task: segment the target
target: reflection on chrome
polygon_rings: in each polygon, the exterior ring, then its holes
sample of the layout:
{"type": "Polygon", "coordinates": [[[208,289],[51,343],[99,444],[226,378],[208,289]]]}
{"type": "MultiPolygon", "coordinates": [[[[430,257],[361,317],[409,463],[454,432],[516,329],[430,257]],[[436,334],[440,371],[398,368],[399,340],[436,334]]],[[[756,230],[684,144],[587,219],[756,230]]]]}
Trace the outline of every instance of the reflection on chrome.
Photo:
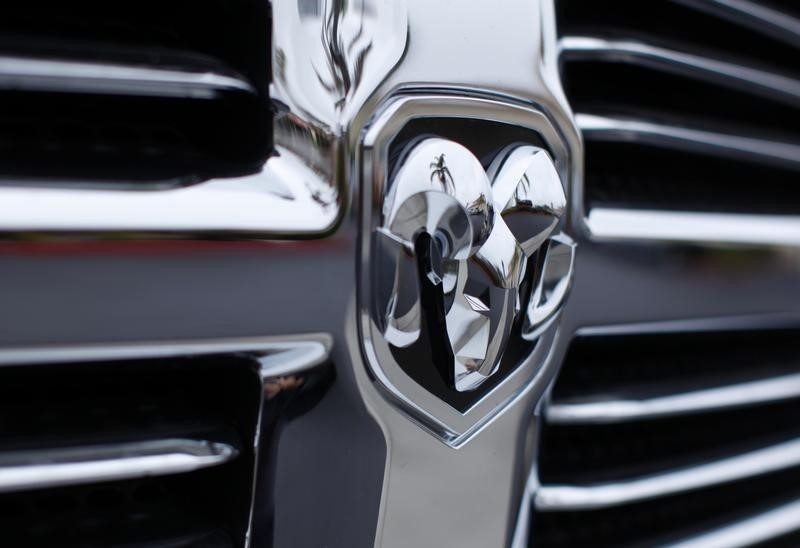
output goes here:
{"type": "Polygon", "coordinates": [[[800,220],[795,216],[744,214],[710,213],[602,208],[591,208],[585,222],[593,240],[632,240],[672,242],[689,242],[706,245],[713,244],[800,247],[800,220]]]}
{"type": "Polygon", "coordinates": [[[680,52],[633,41],[615,41],[592,37],[578,36],[569,36],[561,39],[560,44],[562,55],[574,59],[596,59],[637,64],[699,79],[762,96],[769,99],[784,101],[791,105],[796,103],[800,97],[800,82],[796,79],[750,67],[738,63],[697,55],[680,52]]]}
{"type": "MultiPolygon", "coordinates": [[[[303,156],[309,164],[333,181],[337,175],[335,167],[340,159],[341,139],[345,136],[353,119],[367,99],[401,57],[406,45],[407,33],[407,10],[404,1],[382,2],[375,0],[313,0],[309,2],[274,2],[273,7],[274,20],[282,22],[273,28],[273,82],[269,95],[282,107],[274,119],[275,142],[303,156]]],[[[342,180],[333,185],[341,190],[342,180]]]]}
{"type": "Polygon", "coordinates": [[[100,93],[109,94],[208,99],[230,91],[246,93],[255,93],[253,86],[243,77],[234,73],[219,72],[206,67],[183,70],[154,67],[143,67],[132,64],[68,60],[64,59],[39,59],[32,57],[19,57],[0,54],[0,89],[9,90],[40,91],[68,93],[100,93]]]}
{"type": "MultiPolygon", "coordinates": [[[[441,138],[429,138],[416,145],[406,157],[387,195],[383,210],[383,224],[377,228],[382,274],[378,278],[379,310],[384,311],[383,334],[393,347],[405,348],[418,342],[426,315],[435,326],[434,315],[443,314],[446,333],[440,335],[449,342],[453,361],[452,384],[457,391],[474,390],[496,371],[520,308],[520,286],[525,277],[527,261],[547,240],[565,209],[566,200],[560,179],[547,152],[532,146],[514,146],[499,157],[490,169],[494,179],[491,183],[479,160],[464,146],[441,138]],[[544,229],[531,221],[514,223],[515,232],[506,224],[505,217],[520,213],[545,217],[544,229]]],[[[555,313],[567,290],[572,266],[572,242],[564,238],[550,243],[545,265],[527,314],[526,334],[531,340],[540,334],[539,328],[555,313]]]]}
{"type": "Polygon", "coordinates": [[[546,255],[541,278],[535,288],[528,304],[522,332],[522,337],[528,340],[535,340],[555,317],[568,291],[571,280],[575,253],[575,243],[565,235],[560,235],[551,239],[546,255]]]}
{"type": "Polygon", "coordinates": [[[800,145],[756,137],[730,134],[662,124],[645,121],[588,114],[576,114],[576,120],[586,140],[597,141],[640,143],[656,147],[706,154],[723,158],[737,159],[742,158],[766,164],[786,167],[792,169],[800,169],[800,145]]]}
{"type": "Polygon", "coordinates": [[[652,474],[612,482],[583,485],[542,485],[535,495],[534,501],[537,509],[544,511],[582,510],[603,508],[632,503],[740,480],[791,468],[800,464],[800,440],[794,439],[731,456],[652,474]]]}
{"type": "MultiPolygon", "coordinates": [[[[83,232],[110,237],[148,235],[189,238],[207,234],[257,238],[323,237],[336,228],[344,213],[346,179],[345,154],[351,126],[366,101],[403,55],[408,34],[407,7],[404,1],[381,2],[377,0],[314,0],[302,2],[273,2],[272,7],[274,24],[272,56],[273,75],[269,98],[275,106],[273,133],[275,152],[256,174],[229,179],[219,178],[185,187],[165,189],[156,185],[141,192],[141,185],[120,183],[113,189],[97,189],[97,184],[73,181],[80,188],[18,187],[13,179],[0,187],[0,232],[83,232]]],[[[129,66],[5,57],[0,58],[0,87],[86,91],[211,99],[223,93],[254,93],[251,84],[234,74],[139,68],[129,66]]]]}
{"type": "Polygon", "coordinates": [[[178,474],[223,464],[238,457],[239,451],[232,445],[204,440],[167,438],[98,445],[30,450],[4,453],[0,459],[0,493],[125,479],[178,474]]]}

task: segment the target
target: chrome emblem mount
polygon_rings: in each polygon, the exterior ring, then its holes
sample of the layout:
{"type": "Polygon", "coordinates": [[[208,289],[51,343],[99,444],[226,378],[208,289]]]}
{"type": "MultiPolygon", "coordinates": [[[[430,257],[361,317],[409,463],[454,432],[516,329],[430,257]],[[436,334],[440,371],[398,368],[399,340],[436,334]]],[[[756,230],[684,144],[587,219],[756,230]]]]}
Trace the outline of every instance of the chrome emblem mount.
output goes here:
{"type": "Polygon", "coordinates": [[[395,98],[369,124],[360,147],[364,213],[361,305],[367,358],[379,386],[411,416],[455,446],[528,387],[548,356],[555,334],[560,307],[570,285],[575,245],[563,231],[567,202],[565,187],[569,154],[545,113],[514,102],[475,96],[450,95],[439,92],[428,95],[417,93],[395,98]]]}

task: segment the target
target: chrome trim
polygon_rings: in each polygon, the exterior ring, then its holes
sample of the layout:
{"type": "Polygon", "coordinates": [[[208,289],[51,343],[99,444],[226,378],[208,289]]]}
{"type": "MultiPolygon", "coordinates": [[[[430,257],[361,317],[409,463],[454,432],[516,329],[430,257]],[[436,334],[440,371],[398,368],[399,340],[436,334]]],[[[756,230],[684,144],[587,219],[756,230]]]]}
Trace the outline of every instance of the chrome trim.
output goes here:
{"type": "Polygon", "coordinates": [[[307,167],[301,158],[277,146],[278,155],[269,160],[260,173],[243,177],[215,180],[187,187],[161,190],[104,190],[37,188],[0,186],[0,231],[17,232],[50,232],[91,233],[105,237],[125,237],[154,235],[195,238],[210,235],[226,235],[255,238],[268,237],[274,238],[322,235],[335,224],[340,213],[336,194],[319,174],[307,167]]]}
{"type": "Polygon", "coordinates": [[[742,158],[758,162],[800,170],[800,145],[741,136],[647,122],[587,114],[576,114],[576,120],[585,140],[640,143],[658,147],[696,153],[735,159],[742,158]]]}
{"type": "Polygon", "coordinates": [[[247,528],[245,535],[245,548],[252,546],[256,512],[256,499],[259,482],[259,471],[265,466],[261,445],[265,428],[274,428],[274,424],[267,426],[268,414],[268,401],[283,393],[300,389],[312,374],[311,370],[329,361],[333,338],[328,334],[313,334],[282,337],[279,342],[270,343],[271,347],[260,347],[258,374],[261,382],[261,388],[258,406],[258,415],[254,437],[252,443],[254,456],[253,465],[253,477],[247,528]]]}
{"type": "Polygon", "coordinates": [[[577,244],[569,237],[564,234],[557,234],[550,239],[541,268],[540,278],[534,287],[525,312],[525,320],[522,325],[521,336],[525,340],[534,341],[544,333],[558,316],[572,284],[577,244]]]}
{"type": "Polygon", "coordinates": [[[31,451],[14,451],[0,454],[0,493],[90,483],[185,473],[204,468],[221,465],[235,458],[239,452],[229,444],[201,440],[183,439],[163,439],[138,442],[79,447],[55,448],[31,451]]]}
{"type": "Polygon", "coordinates": [[[540,511],[560,511],[593,510],[637,502],[753,477],[794,467],[800,465],[800,438],[791,441],[698,465],[637,478],[584,486],[566,485],[542,485],[535,495],[535,508],[540,511]]]}
{"type": "MultiPolygon", "coordinates": [[[[262,386],[255,437],[250,441],[254,450],[253,488],[245,545],[250,546],[253,518],[257,467],[262,422],[266,400],[274,396],[279,391],[296,387],[299,383],[290,379],[325,363],[329,359],[333,341],[332,337],[325,333],[258,337],[92,344],[65,346],[13,348],[0,348],[0,365],[29,365],[36,364],[179,357],[235,353],[249,355],[258,362],[258,373],[262,386]]],[[[76,475],[80,470],[65,469],[69,475],[76,475]]],[[[0,456],[0,480],[2,477],[2,456],[0,456]]],[[[136,461],[157,465],[157,461],[136,461]]],[[[181,461],[172,458],[167,464],[181,461]]]]}
{"type": "Polygon", "coordinates": [[[691,536],[678,541],[667,544],[670,548],[742,548],[759,544],[800,530],[800,498],[784,504],[772,507],[765,511],[741,518],[734,522],[726,525],[721,525],[709,531],[691,536]]]}
{"type": "MultiPolygon", "coordinates": [[[[456,448],[430,435],[378,391],[366,368],[356,370],[356,378],[368,409],[383,429],[387,444],[386,470],[384,479],[381,513],[375,545],[387,548],[414,546],[455,546],[469,547],[504,546],[512,540],[516,531],[523,537],[526,526],[517,526],[515,516],[525,516],[530,501],[525,488],[531,462],[524,460],[521,431],[532,421],[531,411],[555,372],[554,365],[560,361],[565,344],[560,344],[527,390],[518,395],[501,413],[493,416],[490,424],[485,424],[465,443],[456,448]]],[[[349,329],[348,344],[351,352],[359,352],[360,343],[358,332],[354,323],[349,329]]]]}
{"type": "Polygon", "coordinates": [[[672,0],[694,9],[704,11],[757,31],[773,39],[778,39],[796,47],[800,47],[800,20],[783,11],[758,4],[750,0],[672,0]]]}
{"type": "Polygon", "coordinates": [[[564,400],[552,402],[547,408],[547,422],[555,424],[601,424],[654,418],[746,406],[800,397],[800,373],[799,373],[676,394],[636,398],[591,396],[577,400],[564,400]]]}
{"type": "MultiPolygon", "coordinates": [[[[423,330],[430,309],[441,310],[444,315],[441,336],[449,345],[452,358],[447,367],[446,382],[458,392],[472,391],[496,373],[521,307],[520,286],[529,278],[536,287],[526,318],[529,324],[523,337],[557,314],[571,280],[574,243],[552,241],[544,247],[566,209],[565,190],[548,152],[535,146],[511,146],[488,173],[469,149],[453,141],[432,136],[414,145],[407,153],[392,181],[386,181],[382,221],[373,233],[376,249],[372,281],[376,289],[374,308],[382,334],[393,350],[418,345],[423,330]],[[529,261],[541,247],[547,255],[544,273],[537,282],[527,268],[529,261]],[[549,221],[543,228],[533,223],[517,223],[513,230],[504,220],[512,213],[532,219],[534,215],[549,221]],[[416,250],[421,232],[428,236],[426,250],[416,250]],[[470,275],[470,264],[480,268],[481,276],[470,275]],[[429,297],[422,286],[433,291],[429,297]],[[482,296],[492,291],[492,298],[482,296]]],[[[376,174],[390,169],[377,161],[376,174]]]]}
{"type": "Polygon", "coordinates": [[[46,59],[0,55],[0,90],[57,92],[168,97],[195,99],[211,99],[224,92],[234,91],[256,94],[254,87],[242,76],[217,72],[209,70],[164,68],[100,62],[86,62],[70,60],[46,59]]]}
{"type": "MultiPolygon", "coordinates": [[[[347,315],[347,350],[354,359],[353,369],[362,399],[383,431],[387,449],[383,493],[375,545],[385,548],[416,546],[457,546],[464,548],[508,545],[513,536],[518,512],[523,502],[530,461],[524,458],[523,436],[531,421],[531,412],[555,373],[572,330],[568,326],[550,342],[544,340],[538,345],[551,347],[535,375],[512,373],[521,388],[514,396],[490,393],[464,416],[427,394],[432,404],[440,406],[468,436],[457,448],[424,430],[432,423],[423,415],[412,415],[402,410],[403,403],[389,398],[370,363],[374,355],[366,333],[369,327],[362,308],[363,284],[347,315]],[[474,423],[501,404],[502,410],[474,423]]],[[[457,3],[408,0],[408,38],[402,59],[367,104],[371,114],[388,99],[404,92],[425,94],[434,89],[463,97],[497,98],[520,105],[520,110],[547,112],[569,154],[555,161],[563,160],[571,178],[563,180],[571,198],[578,185],[582,168],[581,142],[558,79],[553,1],[496,0],[489,10],[482,0],[463,0],[457,3]],[[493,29],[503,29],[501,37],[493,29]]],[[[380,201],[371,202],[369,195],[361,196],[360,205],[370,211],[380,208],[380,201]]],[[[363,252],[365,241],[362,221],[360,276],[369,265],[363,252]]],[[[569,210],[564,225],[573,229],[581,218],[569,210]]],[[[442,116],[446,102],[430,107],[431,116],[442,116]]],[[[379,195],[370,185],[362,185],[362,191],[379,195]]],[[[462,109],[454,109],[454,115],[465,115],[462,109]]],[[[417,384],[408,388],[424,393],[417,384]]]]}
{"type": "Polygon", "coordinates": [[[0,348],[0,365],[19,365],[136,359],[162,358],[230,353],[250,353],[260,361],[263,375],[276,376],[299,372],[313,367],[325,361],[330,353],[332,338],[326,334],[316,334],[267,337],[233,338],[96,344],[50,346],[16,348],[12,347],[0,348]]]}
{"type": "Polygon", "coordinates": [[[12,179],[0,186],[0,233],[66,233],[105,238],[156,237],[193,238],[212,236],[269,239],[325,237],[341,223],[349,196],[351,138],[370,111],[362,108],[405,53],[408,34],[406,1],[361,0],[357,2],[321,2],[319,10],[300,10],[296,2],[273,1],[272,80],[270,96],[276,106],[273,127],[276,154],[267,160],[260,172],[246,177],[216,179],[181,188],[140,190],[133,192],[88,189],[14,188],[12,179]]]}
{"type": "MultiPolygon", "coordinates": [[[[530,356],[488,393],[462,413],[419,385],[394,360],[378,323],[371,313],[372,288],[375,283],[371,278],[371,239],[365,236],[361,240],[362,253],[360,293],[361,327],[368,364],[377,384],[390,400],[448,445],[458,447],[465,443],[522,393],[530,388],[530,384],[548,358],[557,328],[557,321],[551,322],[530,356]]],[[[381,202],[388,162],[388,144],[405,124],[414,118],[437,117],[474,118],[511,124],[537,131],[552,149],[557,171],[564,182],[569,180],[571,154],[559,131],[545,113],[504,97],[454,90],[397,90],[397,95],[385,105],[364,132],[361,158],[362,176],[363,234],[370,235],[381,223],[381,208],[372,205],[374,200],[381,202]]]]}
{"type": "Polygon", "coordinates": [[[781,75],[735,63],[671,50],[634,41],[613,40],[584,36],[567,36],[560,40],[561,55],[566,59],[595,60],[639,64],[643,66],[684,76],[688,76],[751,93],[770,99],[782,101],[794,106],[800,102],[800,81],[781,75]]]}
{"type": "Polygon", "coordinates": [[[525,489],[529,496],[525,496],[516,516],[516,526],[508,548],[530,548],[530,543],[531,513],[533,510],[533,497],[529,495],[536,492],[539,489],[538,472],[535,465],[536,457],[534,456],[533,463],[530,467],[530,471],[525,485],[525,489]]]}
{"type": "Polygon", "coordinates": [[[586,326],[577,330],[576,336],[599,336],[668,333],[727,331],[762,329],[797,328],[800,324],[800,315],[789,313],[764,313],[756,314],[704,317],[632,323],[586,326]]]}
{"type": "Polygon", "coordinates": [[[704,213],[602,208],[595,207],[590,210],[585,220],[586,226],[593,239],[606,241],[631,240],[709,244],[800,247],[800,216],[704,213]]]}

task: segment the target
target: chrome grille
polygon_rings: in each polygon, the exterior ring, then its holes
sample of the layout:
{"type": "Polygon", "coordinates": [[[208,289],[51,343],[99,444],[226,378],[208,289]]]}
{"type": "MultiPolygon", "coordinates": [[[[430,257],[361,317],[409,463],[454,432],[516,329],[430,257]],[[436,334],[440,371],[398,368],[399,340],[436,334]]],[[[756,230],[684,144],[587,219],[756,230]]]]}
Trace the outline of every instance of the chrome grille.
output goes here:
{"type": "Polygon", "coordinates": [[[662,280],[634,306],[620,279],[606,280],[621,309],[650,305],[654,311],[639,315],[682,320],[647,323],[642,320],[580,328],[544,409],[537,470],[532,484],[531,546],[633,545],[746,546],[755,544],[796,545],[800,516],[800,431],[795,420],[800,410],[800,371],[796,351],[796,320],[774,322],[754,314],[738,319],[700,318],[703,263],[689,258],[696,255],[719,269],[727,259],[749,264],[728,281],[742,293],[756,261],[792,260],[791,245],[798,245],[800,202],[796,182],[800,168],[800,78],[796,61],[800,39],[799,11],[791,3],[702,0],[592,2],[588,0],[558,0],[561,67],[564,86],[585,140],[585,174],[579,211],[586,219],[588,245],[609,264],[641,266],[651,260],[652,278],[662,280]],[[686,301],[672,307],[669,296],[684,292],[686,301]]]}
{"type": "MultiPolygon", "coordinates": [[[[800,501],[800,430],[796,418],[800,412],[800,365],[793,347],[799,333],[794,330],[602,336],[580,337],[573,343],[546,410],[538,472],[541,486],[536,495],[533,539],[536,546],[578,545],[591,541],[612,545],[666,543],[699,538],[705,529],[717,529],[800,501]]],[[[781,535],[773,528],[765,528],[764,537],[781,535]]]]}
{"type": "MultiPolygon", "coordinates": [[[[796,181],[800,165],[800,73],[796,61],[800,23],[795,6],[737,1],[687,0],[643,2],[617,0],[609,4],[580,0],[558,1],[562,79],[586,143],[585,158],[584,208],[590,230],[599,237],[625,237],[624,225],[641,225],[652,219],[654,223],[698,221],[697,213],[713,212],[732,216],[705,220],[722,229],[722,237],[712,227],[694,239],[722,238],[735,229],[733,214],[742,217],[738,232],[745,233],[758,221],[744,216],[755,214],[793,215],[800,212],[796,181]],[[675,212],[689,216],[670,217],[675,212]]],[[[691,235],[674,230],[674,239],[689,240],[691,235]]],[[[654,229],[649,236],[663,238],[667,235],[654,229]]],[[[777,219],[766,217],[760,220],[773,224],[777,219]]]]}
{"type": "Polygon", "coordinates": [[[239,176],[257,172],[270,152],[271,129],[268,96],[269,71],[269,19],[266,4],[247,0],[231,2],[204,1],[190,5],[180,2],[146,2],[101,7],[83,1],[67,5],[49,1],[10,6],[0,23],[0,100],[4,106],[0,121],[0,180],[8,184],[125,187],[186,185],[214,177],[239,176]]]}
{"type": "Polygon", "coordinates": [[[32,546],[244,546],[248,526],[253,481],[255,429],[259,414],[261,383],[253,360],[235,356],[12,365],[0,367],[0,519],[4,544],[32,546]]]}

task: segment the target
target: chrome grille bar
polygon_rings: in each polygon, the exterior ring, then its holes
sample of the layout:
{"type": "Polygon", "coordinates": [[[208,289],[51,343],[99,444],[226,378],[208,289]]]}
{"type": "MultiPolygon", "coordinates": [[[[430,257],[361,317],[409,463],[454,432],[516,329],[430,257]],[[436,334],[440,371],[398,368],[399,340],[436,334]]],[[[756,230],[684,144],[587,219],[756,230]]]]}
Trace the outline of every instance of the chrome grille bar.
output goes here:
{"type": "Polygon", "coordinates": [[[202,440],[180,439],[167,439],[99,446],[56,448],[34,451],[7,452],[0,455],[0,492],[16,491],[70,485],[183,473],[226,463],[238,456],[238,450],[231,445],[202,440]]]}
{"type": "Polygon", "coordinates": [[[737,214],[724,214],[620,209],[595,207],[591,209],[585,221],[587,227],[593,238],[600,240],[633,240],[735,245],[762,245],[800,247],[800,218],[792,216],[737,214]]]}
{"type": "Polygon", "coordinates": [[[591,60],[613,62],[630,63],[701,80],[759,95],[763,97],[795,105],[800,102],[800,81],[786,76],[732,62],[677,51],[629,40],[613,40],[584,36],[567,36],[560,40],[560,50],[563,57],[570,60],[591,60]]]}
{"type": "Polygon", "coordinates": [[[55,59],[40,59],[5,55],[0,57],[0,89],[69,93],[82,93],[203,99],[211,99],[223,92],[234,91],[255,94],[255,89],[244,77],[233,74],[226,74],[201,67],[188,68],[184,70],[173,68],[55,59]]]}
{"type": "Polygon", "coordinates": [[[598,424],[655,418],[724,409],[771,402],[800,397],[800,373],[782,376],[677,394],[654,394],[649,397],[631,398],[619,397],[599,400],[590,396],[574,400],[562,400],[547,407],[547,421],[556,424],[598,424]]]}
{"type": "Polygon", "coordinates": [[[279,154],[271,158],[260,173],[230,179],[217,179],[188,187],[142,192],[122,192],[115,190],[81,190],[40,188],[0,187],[0,231],[21,232],[135,232],[177,237],[196,237],[213,233],[236,234],[245,237],[301,237],[324,233],[337,223],[340,215],[338,193],[318,173],[306,166],[290,151],[276,147],[279,154]]]}
{"type": "Polygon", "coordinates": [[[536,510],[546,511],[588,510],[626,504],[712,486],[800,466],[800,439],[784,443],[691,467],[684,468],[627,480],[583,486],[569,485],[543,485],[535,494],[536,510]]]}
{"type": "Polygon", "coordinates": [[[588,114],[576,114],[576,120],[587,140],[640,143],[658,147],[723,157],[747,158],[757,162],[800,170],[800,145],[755,138],[660,124],[636,120],[632,120],[588,114]]]}

